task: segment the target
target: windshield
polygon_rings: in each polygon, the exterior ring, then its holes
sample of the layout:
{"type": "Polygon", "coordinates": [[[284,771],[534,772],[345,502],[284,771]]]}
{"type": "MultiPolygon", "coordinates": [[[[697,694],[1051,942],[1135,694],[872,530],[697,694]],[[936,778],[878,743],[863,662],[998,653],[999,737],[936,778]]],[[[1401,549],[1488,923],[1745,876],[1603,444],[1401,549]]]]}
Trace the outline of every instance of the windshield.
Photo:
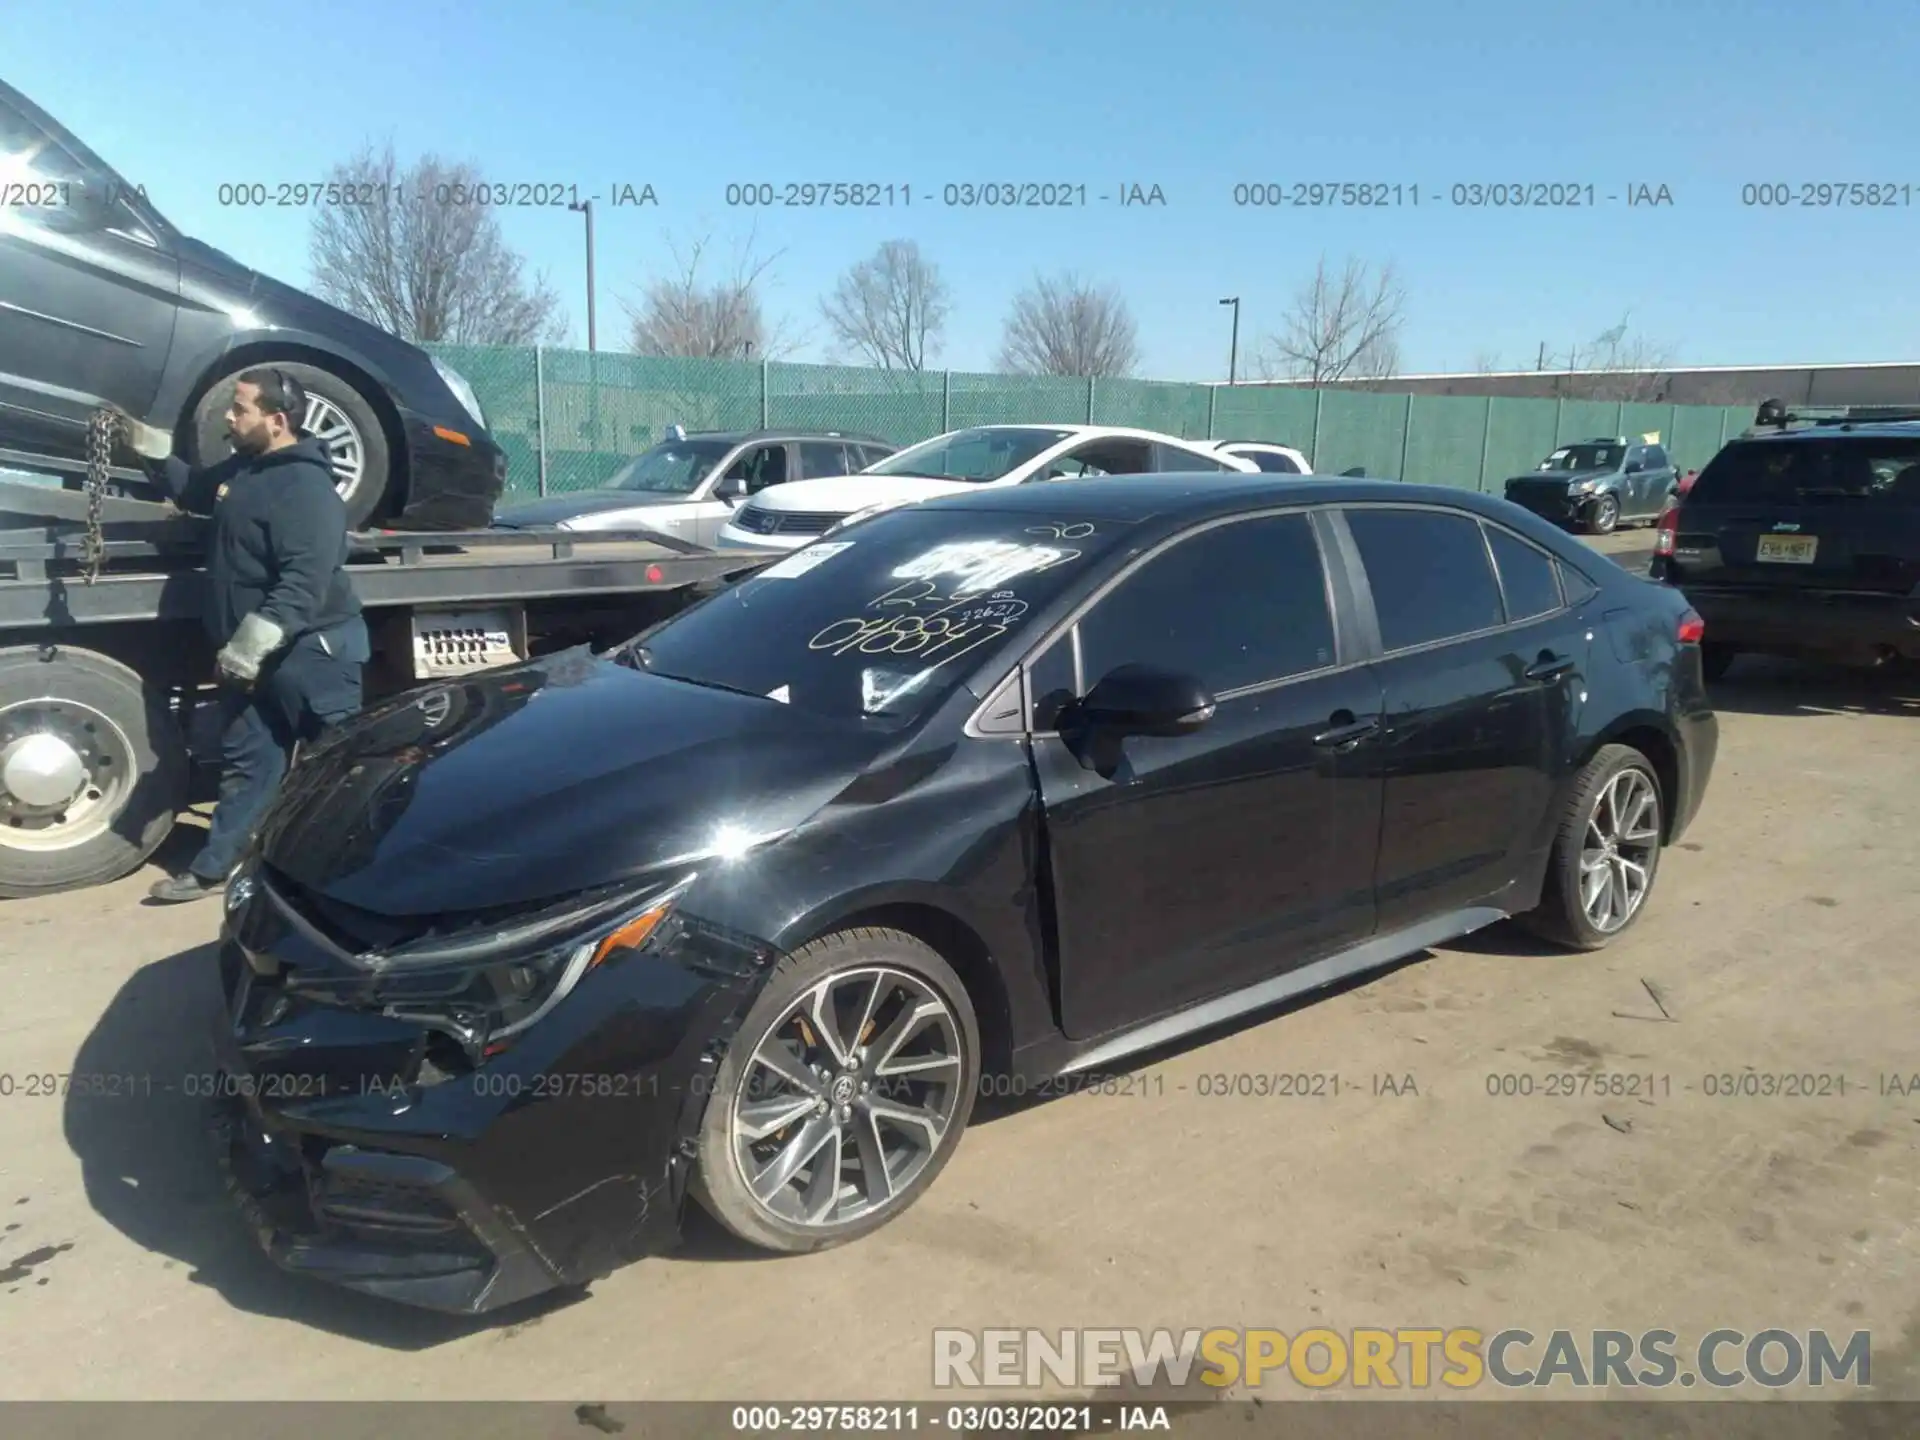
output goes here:
{"type": "Polygon", "coordinates": [[[621,659],[662,676],[747,693],[834,718],[903,726],[940,703],[973,667],[1022,635],[1031,618],[1079,581],[1131,528],[1124,523],[1022,512],[929,511],[915,506],[870,517],[844,540],[818,541],[639,637],[621,659]]]}
{"type": "Polygon", "coordinates": [[[1727,447],[1704,468],[1687,493],[1688,505],[1731,504],[1794,505],[1831,502],[1920,509],[1920,438],[1825,437],[1814,439],[1736,443],[1727,447]]]}
{"type": "Polygon", "coordinates": [[[679,493],[690,493],[700,485],[716,463],[734,448],[731,442],[702,440],[667,441],[650,449],[621,469],[608,484],[607,489],[679,493]]]}
{"type": "Polygon", "coordinates": [[[1049,448],[1068,438],[1072,432],[1056,428],[985,427],[955,432],[923,442],[895,454],[864,472],[870,475],[917,476],[977,482],[1001,480],[1049,448]]]}
{"type": "Polygon", "coordinates": [[[1540,464],[1539,469],[1545,471],[1577,471],[1611,469],[1618,467],[1624,452],[1624,447],[1618,445],[1588,444],[1564,447],[1556,451],[1540,464]]]}

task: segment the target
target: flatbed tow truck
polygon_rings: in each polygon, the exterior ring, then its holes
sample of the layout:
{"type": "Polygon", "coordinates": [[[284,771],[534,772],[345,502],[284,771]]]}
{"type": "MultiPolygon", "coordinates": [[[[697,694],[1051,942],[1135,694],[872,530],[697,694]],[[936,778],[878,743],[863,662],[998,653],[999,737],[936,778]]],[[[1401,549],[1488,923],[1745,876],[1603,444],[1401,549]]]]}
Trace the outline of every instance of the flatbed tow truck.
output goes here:
{"type": "MultiPolygon", "coordinates": [[[[213,696],[213,650],[201,629],[204,521],[157,499],[138,471],[94,469],[76,489],[57,463],[0,449],[0,467],[47,473],[47,479],[0,479],[0,897],[18,898],[109,883],[136,871],[165,840],[190,798],[195,720],[213,696]]],[[[373,532],[355,534],[349,572],[365,609],[374,657],[366,672],[367,703],[421,684],[584,644],[603,649],[779,558],[784,552],[712,551],[654,532],[574,534],[557,531],[373,532]]]]}

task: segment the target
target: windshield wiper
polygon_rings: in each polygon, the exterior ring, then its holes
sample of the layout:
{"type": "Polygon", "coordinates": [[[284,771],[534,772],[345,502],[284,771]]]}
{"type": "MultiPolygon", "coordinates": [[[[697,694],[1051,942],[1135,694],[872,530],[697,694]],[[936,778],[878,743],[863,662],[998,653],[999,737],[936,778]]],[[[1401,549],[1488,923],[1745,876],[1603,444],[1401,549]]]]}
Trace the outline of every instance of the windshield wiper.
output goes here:
{"type": "Polygon", "coordinates": [[[642,658],[641,665],[648,674],[682,683],[762,700],[770,699],[765,692],[703,678],[653,670],[648,660],[642,658]]]}

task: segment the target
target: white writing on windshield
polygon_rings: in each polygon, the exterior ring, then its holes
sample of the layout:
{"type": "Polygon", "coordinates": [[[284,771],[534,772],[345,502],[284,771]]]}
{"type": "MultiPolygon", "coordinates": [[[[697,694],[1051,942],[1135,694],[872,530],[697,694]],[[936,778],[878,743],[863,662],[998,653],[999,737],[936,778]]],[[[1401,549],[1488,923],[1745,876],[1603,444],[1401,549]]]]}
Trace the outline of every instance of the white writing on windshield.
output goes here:
{"type": "Polygon", "coordinates": [[[1014,578],[1038,572],[1078,556],[1078,550],[1005,541],[975,541],[941,545],[891,572],[897,578],[958,577],[952,592],[956,597],[1001,587],[1014,578]]]}

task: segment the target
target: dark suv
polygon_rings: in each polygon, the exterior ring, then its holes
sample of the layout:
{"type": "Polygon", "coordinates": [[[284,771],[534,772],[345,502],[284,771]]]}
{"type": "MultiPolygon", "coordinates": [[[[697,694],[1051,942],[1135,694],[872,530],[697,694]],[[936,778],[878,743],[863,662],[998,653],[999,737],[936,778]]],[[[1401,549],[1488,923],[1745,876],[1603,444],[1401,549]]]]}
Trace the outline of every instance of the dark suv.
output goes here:
{"type": "Polygon", "coordinates": [[[1559,447],[1532,472],[1506,481],[1505,497],[1538,515],[1562,524],[1577,524],[1592,534],[1610,534],[1621,522],[1654,521],[1662,513],[1678,474],[1661,444],[1604,438],[1559,447]]]}
{"type": "Polygon", "coordinates": [[[257,272],[170,225],[138,186],[130,185],[81,142],[18,92],[0,82],[0,464],[74,471],[83,467],[87,418],[106,401],[175,436],[176,452],[196,464],[227,454],[223,417],[233,379],[244,369],[271,364],[299,381],[309,394],[305,428],[326,440],[351,523],[431,530],[484,529],[506,481],[506,457],[490,436],[471,385],[450,368],[407,341],[257,272]]]}
{"type": "Polygon", "coordinates": [[[1719,452],[1661,521],[1650,575],[1681,590],[1707,622],[1703,661],[1709,678],[1718,678],[1741,651],[1874,665],[1892,659],[1920,659],[1920,410],[1871,407],[1791,414],[1771,401],[1760,409],[1757,425],[1719,452]]]}

